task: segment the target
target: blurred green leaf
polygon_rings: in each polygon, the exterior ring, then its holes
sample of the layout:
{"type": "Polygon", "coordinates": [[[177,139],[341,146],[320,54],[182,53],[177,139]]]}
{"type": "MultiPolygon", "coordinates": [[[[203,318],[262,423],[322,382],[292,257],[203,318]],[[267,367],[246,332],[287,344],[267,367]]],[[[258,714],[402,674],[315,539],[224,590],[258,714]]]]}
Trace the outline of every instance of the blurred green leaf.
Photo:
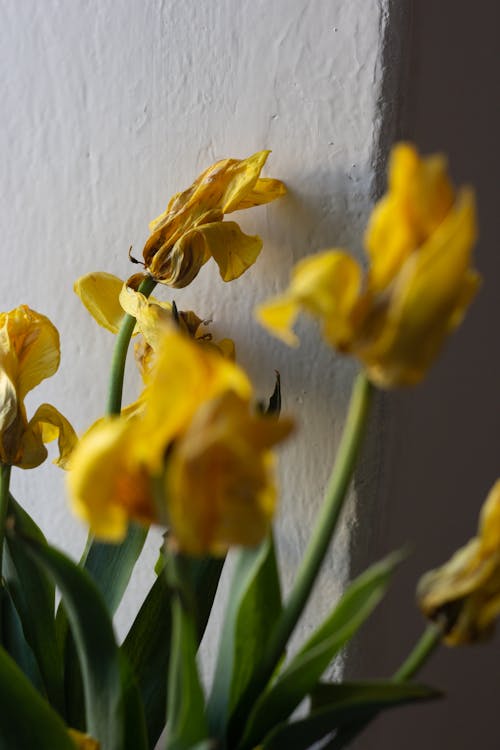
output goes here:
{"type": "Polygon", "coordinates": [[[46,690],[35,658],[30,646],[26,640],[19,616],[7,588],[1,589],[2,601],[2,630],[3,644],[6,651],[13,660],[42,696],[46,697],[46,690]]]}
{"type": "MultiPolygon", "coordinates": [[[[43,682],[48,700],[61,715],[65,716],[62,655],[58,647],[54,620],[55,612],[55,588],[45,571],[35,562],[17,536],[8,536],[4,550],[3,573],[7,587],[20,619],[25,638],[31,649],[37,663],[43,682]]],[[[17,532],[35,539],[41,547],[47,544],[42,532],[31,518],[11,496],[9,499],[8,524],[14,523],[17,532]]]]}
{"type": "Polygon", "coordinates": [[[434,699],[440,697],[440,693],[428,687],[411,683],[398,683],[388,682],[321,684],[313,691],[311,713],[303,719],[277,726],[264,741],[263,746],[264,750],[281,750],[285,747],[289,750],[307,750],[314,743],[319,741],[338,728],[356,721],[362,721],[378,712],[412,702],[434,699]]]}
{"type": "Polygon", "coordinates": [[[130,524],[127,534],[123,542],[119,544],[110,544],[93,541],[86,557],[83,562],[85,569],[89,572],[100,591],[111,615],[115,613],[127,587],[135,565],[142,551],[148,532],[146,528],[134,524],[130,524]]]}
{"type": "Polygon", "coordinates": [[[0,749],[7,750],[75,750],[74,745],[61,718],[40,695],[14,662],[1,647],[0,649],[0,703],[1,707],[0,718],[0,749]]]}
{"type": "Polygon", "coordinates": [[[199,677],[196,659],[198,636],[195,620],[185,603],[181,593],[177,592],[172,596],[172,635],[168,682],[168,705],[167,709],[168,721],[167,729],[168,735],[167,747],[171,750],[190,750],[208,737],[208,726],[205,714],[205,701],[199,677]]]}
{"type": "MultiPolygon", "coordinates": [[[[171,590],[167,583],[166,576],[161,572],[148,594],[123,644],[122,648],[129,660],[134,671],[141,694],[145,712],[150,747],[155,745],[165,725],[167,698],[167,676],[171,642],[171,590]]],[[[204,558],[189,561],[196,610],[197,642],[201,641],[211,609],[224,563],[224,559],[204,558]]],[[[159,570],[163,571],[164,562],[159,570]]]]}
{"type": "Polygon", "coordinates": [[[269,634],[281,611],[281,594],[273,540],[271,534],[258,548],[241,550],[238,554],[220,641],[214,681],[208,707],[210,724],[212,732],[219,737],[223,735],[231,711],[247,686],[255,668],[263,654],[269,634]]]}
{"type": "Polygon", "coordinates": [[[273,684],[259,699],[250,715],[240,748],[251,748],[258,744],[277,723],[286,720],[301,701],[315,686],[324,672],[338,652],[353,636],[369,616],[380,601],[386,591],[392,572],[401,559],[401,554],[394,554],[370,567],[350,585],[333,611],[278,676],[273,684]]]}
{"type": "Polygon", "coordinates": [[[110,617],[101,595],[88,573],[55,549],[36,540],[23,537],[22,542],[35,560],[44,567],[60,590],[82,668],[88,733],[100,741],[103,750],[147,750],[146,729],[142,709],[126,658],[120,651],[116,643],[110,617]]]}

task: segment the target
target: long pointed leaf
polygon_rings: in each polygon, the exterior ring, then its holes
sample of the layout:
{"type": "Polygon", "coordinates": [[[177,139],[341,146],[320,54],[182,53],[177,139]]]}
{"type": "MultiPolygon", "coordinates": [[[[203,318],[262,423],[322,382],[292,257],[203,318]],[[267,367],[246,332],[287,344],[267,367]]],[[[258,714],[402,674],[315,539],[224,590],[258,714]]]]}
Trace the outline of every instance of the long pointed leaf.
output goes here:
{"type": "Polygon", "coordinates": [[[395,554],[372,566],[350,585],[338,604],[324,622],[293,658],[266,693],[258,700],[246,726],[241,748],[252,747],[265,737],[273,725],[288,718],[300,702],[314,687],[337,653],[352,637],[370,615],[385,593],[392,572],[401,559],[401,554],[395,554]]]}
{"type": "MultiPolygon", "coordinates": [[[[49,701],[62,716],[65,712],[64,701],[62,655],[58,647],[54,622],[55,604],[55,587],[45,572],[36,564],[16,538],[8,536],[4,550],[4,575],[9,592],[20,618],[26,640],[30,646],[37,663],[49,701]]],[[[47,544],[42,532],[31,518],[11,496],[9,502],[9,518],[13,520],[18,531],[38,540],[41,546],[47,544]]]]}
{"type": "Polygon", "coordinates": [[[441,696],[439,692],[425,686],[410,683],[396,684],[392,682],[375,682],[371,683],[345,683],[318,686],[313,699],[313,707],[310,714],[303,719],[276,727],[263,743],[264,750],[281,750],[285,747],[289,750],[306,750],[335,730],[354,721],[363,720],[377,712],[412,702],[434,699],[441,696]]]}
{"type": "Polygon", "coordinates": [[[2,599],[2,629],[3,643],[5,650],[41,695],[46,696],[45,688],[37,663],[30,646],[26,640],[20,619],[17,611],[7,589],[3,588],[1,593],[2,599]]]}
{"type": "Polygon", "coordinates": [[[273,541],[271,534],[257,549],[241,550],[236,563],[228,604],[219,646],[219,650],[213,686],[209,702],[209,719],[212,732],[219,737],[223,736],[229,715],[234,706],[248,684],[253,672],[261,657],[271,630],[281,610],[281,595],[273,541]]]}
{"type": "Polygon", "coordinates": [[[147,535],[147,529],[132,523],[123,542],[119,544],[108,544],[94,541],[91,546],[84,562],[84,567],[91,575],[102,594],[109,611],[113,615],[116,611],[126,589],[134,568],[143,548],[147,535]]]}
{"type": "Polygon", "coordinates": [[[40,695],[10,657],[0,647],[0,750],[29,750],[33,748],[41,750],[74,750],[74,746],[60,717],[40,695]]]}
{"type": "Polygon", "coordinates": [[[116,644],[111,621],[102,597],[88,573],[80,568],[61,553],[49,546],[42,545],[36,540],[23,537],[22,541],[34,560],[41,564],[60,589],[82,668],[87,719],[87,731],[100,742],[103,750],[146,750],[147,745],[145,724],[137,698],[134,693],[125,657],[116,644]]]}
{"type": "MultiPolygon", "coordinates": [[[[163,572],[158,577],[149,592],[122,646],[134,670],[144,706],[150,747],[155,745],[165,725],[167,697],[167,676],[171,642],[171,591],[163,572]]],[[[191,569],[196,609],[197,639],[198,644],[202,639],[211,609],[224,563],[223,559],[206,558],[189,562],[191,569]]]]}
{"type": "Polygon", "coordinates": [[[205,703],[196,662],[197,640],[196,624],[186,609],[179,595],[174,595],[172,603],[172,644],[169,671],[168,694],[168,750],[190,750],[208,737],[208,726],[205,715],[205,703]]]}

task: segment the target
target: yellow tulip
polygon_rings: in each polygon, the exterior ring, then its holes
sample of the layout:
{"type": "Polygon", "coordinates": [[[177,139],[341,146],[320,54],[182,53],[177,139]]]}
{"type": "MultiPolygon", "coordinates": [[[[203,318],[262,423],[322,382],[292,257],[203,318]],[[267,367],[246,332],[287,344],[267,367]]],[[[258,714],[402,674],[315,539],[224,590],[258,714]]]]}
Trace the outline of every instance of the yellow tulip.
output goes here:
{"type": "Polygon", "coordinates": [[[221,276],[225,282],[236,279],[256,261],[263,243],[259,237],[244,234],[236,222],[223,222],[224,215],[231,212],[270,202],[286,193],[285,185],[278,180],[259,177],[270,151],[261,151],[243,160],[229,159],[218,161],[203,172],[188,189],[173,196],[165,212],[150,223],[151,234],[145,245],[143,253],[145,267],[156,281],[177,288],[185,287],[195,278],[203,265],[212,257],[218,265],[221,276]]]}
{"type": "Polygon", "coordinates": [[[365,237],[370,266],[365,276],[357,262],[341,249],[333,249],[304,259],[294,269],[289,289],[281,296],[259,307],[256,314],[261,323],[288,344],[297,345],[297,339],[292,329],[298,313],[303,309],[321,320],[325,339],[340,351],[360,358],[371,381],[383,388],[415,384],[422,380],[450,332],[458,326],[479,285],[479,276],[470,266],[472,249],[476,235],[474,198],[471,190],[463,189],[455,196],[447,176],[445,160],[439,156],[421,159],[412,145],[400,144],[393,149],[389,172],[389,191],[374,208],[365,237]]]}
{"type": "Polygon", "coordinates": [[[74,511],[87,521],[96,537],[118,542],[125,535],[129,521],[170,525],[172,538],[180,550],[191,554],[219,553],[232,544],[255,545],[263,538],[274,509],[275,499],[270,448],[290,431],[291,423],[253,414],[250,407],[252,390],[246,375],[237,365],[208,348],[200,346],[178,331],[174,330],[164,336],[155,367],[144,391],[141,410],[131,417],[117,417],[101,420],[82,438],[73,458],[68,482],[74,511]]]}
{"type": "Polygon", "coordinates": [[[60,356],[58,331],[46,317],[23,305],[7,313],[0,313],[0,463],[25,468],[33,468],[42,463],[47,456],[46,443],[58,438],[59,458],[54,461],[64,469],[76,443],[76,436],[72,427],[62,414],[50,404],[42,404],[36,411],[33,417],[28,421],[24,404],[25,395],[44,379],[53,375],[58,369],[60,356]]]}
{"type": "Polygon", "coordinates": [[[423,613],[429,618],[435,620],[444,620],[446,627],[444,641],[451,646],[475,642],[491,635],[495,619],[500,615],[500,480],[498,480],[490,491],[481,512],[478,534],[464,547],[456,552],[444,566],[423,576],[418,586],[417,597],[423,613]]]}
{"type": "MultiPolygon", "coordinates": [[[[160,301],[153,297],[147,298],[130,284],[130,279],[126,284],[114,275],[104,272],[93,272],[79,278],[74,285],[74,290],[88,311],[99,325],[116,334],[126,313],[136,318],[136,325],[133,335],[142,334],[143,338],[135,346],[136,358],[143,376],[150,370],[155,359],[154,352],[158,349],[164,333],[171,325],[174,317],[172,303],[160,301]]],[[[218,342],[212,341],[212,335],[201,328],[207,323],[192,311],[179,311],[176,320],[178,326],[200,343],[219,351],[222,355],[234,359],[235,354],[234,343],[229,339],[223,339],[218,342]]]]}

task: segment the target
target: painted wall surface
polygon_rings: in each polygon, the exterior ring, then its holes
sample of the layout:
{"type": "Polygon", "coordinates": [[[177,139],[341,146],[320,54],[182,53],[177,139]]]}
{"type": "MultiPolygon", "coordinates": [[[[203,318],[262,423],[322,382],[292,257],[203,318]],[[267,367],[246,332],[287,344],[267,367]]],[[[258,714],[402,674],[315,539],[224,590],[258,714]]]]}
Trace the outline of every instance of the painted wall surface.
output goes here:
{"type": "MultiPolygon", "coordinates": [[[[210,263],[188,289],[159,295],[214,321],[213,331],[236,340],[239,361],[248,369],[263,397],[272,391],[275,367],[282,373],[285,410],[296,415],[300,431],[282,452],[281,475],[283,494],[279,523],[279,552],[287,588],[303,550],[325,483],[344,417],[353,369],[352,364],[334,357],[323,345],[314,325],[304,322],[299,327],[303,346],[293,353],[271,339],[252,320],[253,305],[285,287],[292,262],[312,251],[333,245],[348,246],[359,255],[363,230],[371,204],[380,128],[381,59],[386,16],[385,3],[362,0],[252,0],[207,2],[156,0],[63,2],[57,0],[4,0],[0,7],[0,85],[2,96],[0,225],[2,241],[1,309],[7,310],[23,302],[48,315],[61,331],[62,361],[59,373],[29,396],[28,413],[44,400],[56,404],[81,432],[102,414],[114,337],[91,321],[72,291],[73,280],[89,271],[105,270],[126,278],[135,270],[126,259],[130,244],[139,256],[147,234],[147,222],[163,210],[171,194],[183,188],[208,164],[224,156],[242,157],[265,147],[273,150],[265,173],[285,179],[290,194],[279,203],[241,216],[243,230],[263,236],[265,248],[257,264],[241,279],[225,286],[210,263]]],[[[13,492],[24,502],[53,542],[76,557],[84,544],[85,529],[68,511],[62,474],[48,462],[38,472],[13,472],[13,492]]],[[[350,528],[357,517],[353,500],[310,609],[302,635],[331,607],[348,575],[350,528]]],[[[118,618],[118,631],[124,633],[151,578],[160,536],[154,533],[118,618]]],[[[128,375],[128,398],[133,398],[138,378],[128,375]]],[[[209,662],[215,648],[208,646],[209,662]]]]}

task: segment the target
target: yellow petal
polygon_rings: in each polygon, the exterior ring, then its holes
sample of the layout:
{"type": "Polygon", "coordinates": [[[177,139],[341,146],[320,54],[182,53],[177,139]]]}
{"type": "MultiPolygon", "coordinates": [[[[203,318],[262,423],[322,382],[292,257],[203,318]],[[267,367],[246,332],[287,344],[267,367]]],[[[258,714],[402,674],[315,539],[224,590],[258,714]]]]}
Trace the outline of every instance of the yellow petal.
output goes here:
{"type": "Polygon", "coordinates": [[[299,310],[304,309],[322,321],[325,334],[331,343],[341,348],[348,344],[353,334],[351,316],[359,296],[361,283],[361,271],[356,261],[342,251],[334,249],[310,256],[300,261],[294,268],[289,289],[284,295],[257,308],[257,318],[287,343],[293,346],[297,344],[297,339],[291,329],[299,310]]]}
{"type": "Polygon", "coordinates": [[[74,283],[74,290],[96,322],[100,325],[113,333],[117,333],[124,315],[124,311],[119,301],[119,296],[124,282],[114,275],[104,272],[94,272],[81,277],[74,283]]]}
{"type": "Polygon", "coordinates": [[[226,393],[221,396],[203,404],[196,414],[187,431],[174,445],[167,466],[167,491],[169,516],[175,541],[181,550],[193,555],[222,554],[232,545],[254,546],[261,542],[267,532],[276,505],[276,491],[272,475],[273,463],[269,447],[285,437],[291,426],[288,422],[262,417],[256,417],[249,412],[249,403],[233,393],[226,393]]]}
{"type": "MultiPolygon", "coordinates": [[[[41,442],[46,443],[58,439],[59,456],[53,463],[67,470],[69,461],[78,441],[75,431],[67,419],[53,406],[49,404],[42,404],[36,411],[29,423],[27,429],[27,434],[30,432],[35,433],[40,436],[41,442]]],[[[25,463],[30,463],[24,448],[26,438],[23,438],[23,449],[22,468],[29,468],[25,463]]]]}
{"type": "Polygon", "coordinates": [[[252,191],[255,187],[261,171],[269,155],[270,151],[263,150],[258,152],[247,158],[240,161],[235,159],[229,170],[231,177],[226,187],[222,201],[222,209],[225,214],[241,208],[241,204],[252,191]]]}
{"type": "Polygon", "coordinates": [[[47,317],[23,305],[7,313],[0,314],[0,364],[2,368],[15,377],[18,401],[22,401],[27,393],[39,384],[42,380],[51,376],[57,371],[60,359],[59,335],[57,330],[47,317]]]}
{"type": "Polygon", "coordinates": [[[73,729],[68,729],[68,733],[75,744],[75,747],[79,750],[100,750],[100,743],[88,735],[73,729]]]}
{"type": "Polygon", "coordinates": [[[232,390],[243,398],[250,398],[252,390],[249,380],[243,371],[231,361],[204,347],[177,331],[171,331],[164,336],[152,376],[145,391],[146,410],[141,425],[141,457],[154,473],[160,473],[166,447],[187,425],[200,404],[226,390],[232,390]]]}
{"type": "Polygon", "coordinates": [[[292,329],[296,319],[300,311],[300,305],[291,294],[285,294],[260,305],[256,308],[255,313],[257,320],[274,335],[290,346],[298,346],[299,342],[298,338],[292,329]]]}
{"type": "Polygon", "coordinates": [[[244,234],[236,222],[219,222],[200,226],[190,232],[185,238],[196,236],[198,241],[203,244],[204,252],[213,257],[218,266],[222,279],[227,282],[235,279],[242,275],[256,260],[262,248],[262,240],[257,236],[251,236],[244,234]]]}
{"type": "Polygon", "coordinates": [[[2,369],[0,372],[0,436],[12,424],[18,412],[18,402],[15,387],[6,372],[2,369]]]}
{"type": "Polygon", "coordinates": [[[197,275],[202,267],[208,260],[210,256],[202,236],[195,231],[187,230],[171,247],[167,242],[163,245],[152,255],[148,265],[149,271],[154,278],[174,288],[182,288],[188,285],[197,275]]]}
{"type": "Polygon", "coordinates": [[[137,328],[142,334],[149,345],[155,349],[158,348],[160,339],[164,334],[165,328],[172,323],[172,305],[168,302],[161,302],[153,298],[147,299],[143,294],[132,289],[126,285],[123,285],[119,297],[121,306],[125,312],[136,318],[137,324],[137,328]]]}
{"type": "Polygon", "coordinates": [[[135,460],[133,453],[135,420],[119,418],[102,419],[83,436],[73,454],[68,479],[69,493],[73,510],[81,518],[87,522],[96,537],[113,542],[118,542],[124,538],[131,518],[147,523],[156,518],[148,475],[135,460]]]}
{"type": "Polygon", "coordinates": [[[283,182],[279,180],[270,178],[259,178],[256,182],[252,190],[247,193],[242,199],[229,210],[226,208],[226,213],[232,211],[241,210],[268,203],[276,199],[285,195],[287,191],[283,182]]]}
{"type": "Polygon", "coordinates": [[[373,380],[383,387],[418,383],[424,376],[440,349],[446,336],[460,321],[478,286],[479,277],[469,269],[471,250],[476,237],[474,200],[471,192],[463,191],[455,207],[419,251],[408,258],[399,274],[390,299],[382,332],[378,338],[360,354],[373,380]]]}
{"type": "Polygon", "coordinates": [[[490,491],[481,511],[479,530],[484,553],[493,552],[500,552],[500,480],[497,480],[490,491]]]}
{"type": "Polygon", "coordinates": [[[439,226],[453,206],[454,190],[448,177],[446,159],[439,154],[424,159],[420,158],[416,149],[410,144],[402,143],[397,145],[392,149],[389,167],[389,191],[376,205],[372,213],[365,236],[365,242],[371,262],[370,275],[370,286],[372,290],[379,292],[391,282],[409,255],[422,245],[439,226]]]}

